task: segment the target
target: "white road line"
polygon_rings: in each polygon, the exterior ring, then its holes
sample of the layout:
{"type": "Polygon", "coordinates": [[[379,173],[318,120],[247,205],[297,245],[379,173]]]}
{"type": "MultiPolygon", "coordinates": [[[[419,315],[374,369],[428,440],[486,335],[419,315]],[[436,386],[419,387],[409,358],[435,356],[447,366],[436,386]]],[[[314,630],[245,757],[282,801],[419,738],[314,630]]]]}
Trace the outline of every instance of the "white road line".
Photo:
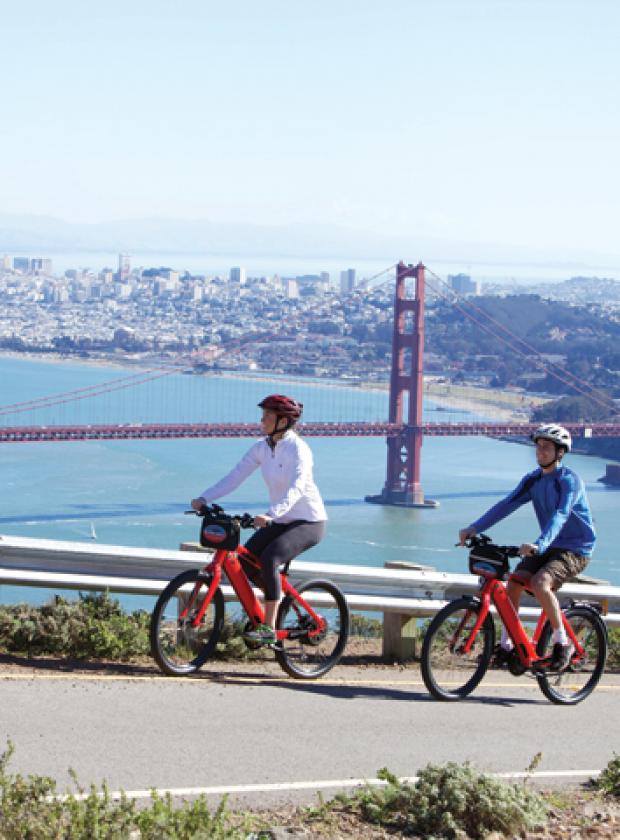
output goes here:
{"type": "MultiPolygon", "coordinates": [[[[173,797],[184,797],[235,794],[286,792],[309,790],[321,790],[333,788],[344,789],[368,786],[387,786],[387,781],[375,779],[353,779],[306,781],[261,784],[227,785],[204,787],[170,788],[158,789],[154,791],[159,797],[169,794],[173,797]]],[[[496,778],[506,779],[587,778],[599,776],[602,770],[584,770],[580,771],[540,771],[529,773],[525,771],[487,774],[496,778]]],[[[117,800],[124,796],[130,799],[146,799],[152,797],[153,790],[109,791],[108,796],[112,799],[117,800]]],[[[419,776],[399,777],[400,782],[406,784],[414,784],[419,780],[419,776]]],[[[77,800],[83,800],[92,795],[91,792],[72,796],[77,800]]],[[[55,800],[64,801],[68,799],[68,795],[51,797],[55,800]]]]}

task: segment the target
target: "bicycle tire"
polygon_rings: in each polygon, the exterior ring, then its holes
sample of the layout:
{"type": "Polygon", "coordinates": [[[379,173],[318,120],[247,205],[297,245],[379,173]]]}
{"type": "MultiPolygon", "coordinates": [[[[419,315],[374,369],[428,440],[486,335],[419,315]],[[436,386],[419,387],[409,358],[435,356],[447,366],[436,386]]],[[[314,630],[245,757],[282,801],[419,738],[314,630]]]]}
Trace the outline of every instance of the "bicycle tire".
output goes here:
{"type": "Polygon", "coordinates": [[[344,651],[349,636],[349,609],[344,595],[336,585],[326,580],[311,580],[302,585],[296,590],[308,600],[308,593],[312,591],[314,595],[310,600],[320,616],[328,621],[325,630],[320,636],[312,635],[312,630],[316,629],[316,623],[292,595],[286,595],[279,608],[277,622],[277,630],[289,630],[290,637],[280,640],[274,648],[276,659],[281,667],[287,674],[296,679],[315,679],[325,674],[338,663],[344,651]]]}
{"type": "MultiPolygon", "coordinates": [[[[220,588],[216,589],[212,600],[198,628],[192,628],[187,619],[183,625],[179,623],[179,598],[191,595],[193,587],[199,579],[199,570],[188,570],[175,577],[162,592],[157,601],[151,617],[150,634],[151,653],[161,671],[167,675],[180,676],[196,672],[213,653],[222,632],[224,620],[224,599],[220,588]],[[186,592],[180,593],[185,588],[186,592]]],[[[210,578],[201,578],[201,586],[196,599],[197,607],[201,604],[210,584],[210,578]]],[[[196,611],[191,609],[188,618],[196,611]]]]}
{"type": "MultiPolygon", "coordinates": [[[[607,633],[605,625],[598,613],[592,608],[576,605],[563,610],[579,640],[585,649],[585,656],[580,660],[573,660],[567,669],[560,673],[546,673],[536,674],[539,686],[544,695],[553,703],[564,705],[574,705],[585,699],[595,688],[603,673],[607,656],[607,633]]],[[[539,656],[549,655],[552,647],[552,627],[547,621],[543,628],[537,649],[539,656]]]]}
{"type": "Polygon", "coordinates": [[[458,652],[458,640],[465,641],[477,619],[481,608],[480,602],[470,598],[459,598],[449,603],[433,618],[424,638],[421,657],[421,670],[424,683],[431,695],[440,701],[458,701],[469,695],[477,686],[488,669],[495,641],[495,631],[491,615],[487,615],[480,629],[470,653],[466,655],[458,652]]]}

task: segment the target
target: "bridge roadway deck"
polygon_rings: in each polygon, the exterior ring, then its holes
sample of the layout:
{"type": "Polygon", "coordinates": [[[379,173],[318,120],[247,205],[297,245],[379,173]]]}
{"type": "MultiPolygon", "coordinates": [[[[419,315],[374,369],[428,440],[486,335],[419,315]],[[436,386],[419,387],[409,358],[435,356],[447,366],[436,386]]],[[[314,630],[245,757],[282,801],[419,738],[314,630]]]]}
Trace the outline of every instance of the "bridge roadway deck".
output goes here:
{"type": "MultiPolygon", "coordinates": [[[[194,438],[253,437],[261,434],[259,424],[226,423],[205,423],[201,424],[179,423],[125,424],[22,426],[0,427],[0,443],[100,440],[194,438]]],[[[419,429],[424,436],[487,436],[494,437],[527,436],[535,430],[538,424],[524,423],[509,423],[475,422],[471,423],[424,423],[419,429]]],[[[367,436],[394,437],[415,429],[395,423],[383,422],[349,422],[309,422],[300,424],[300,431],[307,436],[367,436]]],[[[607,424],[599,423],[588,426],[581,424],[566,424],[574,437],[620,437],[620,424],[611,423],[607,424]]]]}

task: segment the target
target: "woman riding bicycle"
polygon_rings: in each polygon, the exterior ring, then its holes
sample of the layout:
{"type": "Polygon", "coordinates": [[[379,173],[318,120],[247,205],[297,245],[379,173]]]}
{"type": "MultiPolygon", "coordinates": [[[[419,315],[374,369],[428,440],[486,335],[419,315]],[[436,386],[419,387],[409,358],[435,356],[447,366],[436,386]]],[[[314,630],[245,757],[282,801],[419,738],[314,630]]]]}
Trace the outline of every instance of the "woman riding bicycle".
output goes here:
{"type": "MultiPolygon", "coordinates": [[[[531,589],[544,611],[553,629],[553,652],[549,665],[552,671],[562,671],[568,666],[573,649],[568,640],[561,618],[559,603],[554,591],[569,579],[582,571],[589,561],[596,539],[590,510],[583,482],[577,474],[561,464],[564,454],[570,451],[572,443],[570,433],[563,427],[553,423],[540,426],[531,436],[536,445],[536,458],[540,468],[524,476],[515,490],[490,509],[472,524],[459,532],[459,541],[462,546],[468,538],[491,527],[528,501],[532,502],[542,532],[535,542],[522,544],[518,552],[523,558],[508,581],[507,593],[517,611],[524,587],[531,589]]],[[[495,651],[493,663],[495,667],[505,667],[512,649],[512,641],[504,627],[500,644],[495,651]]]]}
{"type": "Polygon", "coordinates": [[[281,595],[279,567],[318,543],[325,534],[327,516],[322,499],[313,478],[313,460],[310,448],[293,429],[303,412],[303,405],[290,397],[278,394],[268,396],[258,404],[262,410],[261,427],[265,437],[253,445],[230,473],[191,501],[192,508],[199,510],[206,504],[229,494],[260,466],[262,474],[269,492],[270,506],[267,513],[253,517],[257,529],[245,545],[245,549],[259,559],[265,596],[265,623],[243,635],[247,640],[261,645],[274,644],[276,640],[275,623],[281,595]]]}

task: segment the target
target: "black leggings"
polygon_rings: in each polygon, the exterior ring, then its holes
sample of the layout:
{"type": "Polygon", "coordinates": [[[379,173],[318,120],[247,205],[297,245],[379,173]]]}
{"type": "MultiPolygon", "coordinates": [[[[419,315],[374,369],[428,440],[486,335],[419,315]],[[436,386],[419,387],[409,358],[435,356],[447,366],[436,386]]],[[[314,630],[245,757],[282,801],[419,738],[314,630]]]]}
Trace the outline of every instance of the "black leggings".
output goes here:
{"type": "Polygon", "coordinates": [[[266,599],[273,602],[281,597],[281,587],[279,571],[279,567],[313,546],[319,543],[325,534],[326,526],[326,521],[310,522],[303,520],[297,520],[284,524],[278,524],[274,523],[267,527],[257,529],[244,546],[259,559],[262,572],[262,582],[266,599]]]}

